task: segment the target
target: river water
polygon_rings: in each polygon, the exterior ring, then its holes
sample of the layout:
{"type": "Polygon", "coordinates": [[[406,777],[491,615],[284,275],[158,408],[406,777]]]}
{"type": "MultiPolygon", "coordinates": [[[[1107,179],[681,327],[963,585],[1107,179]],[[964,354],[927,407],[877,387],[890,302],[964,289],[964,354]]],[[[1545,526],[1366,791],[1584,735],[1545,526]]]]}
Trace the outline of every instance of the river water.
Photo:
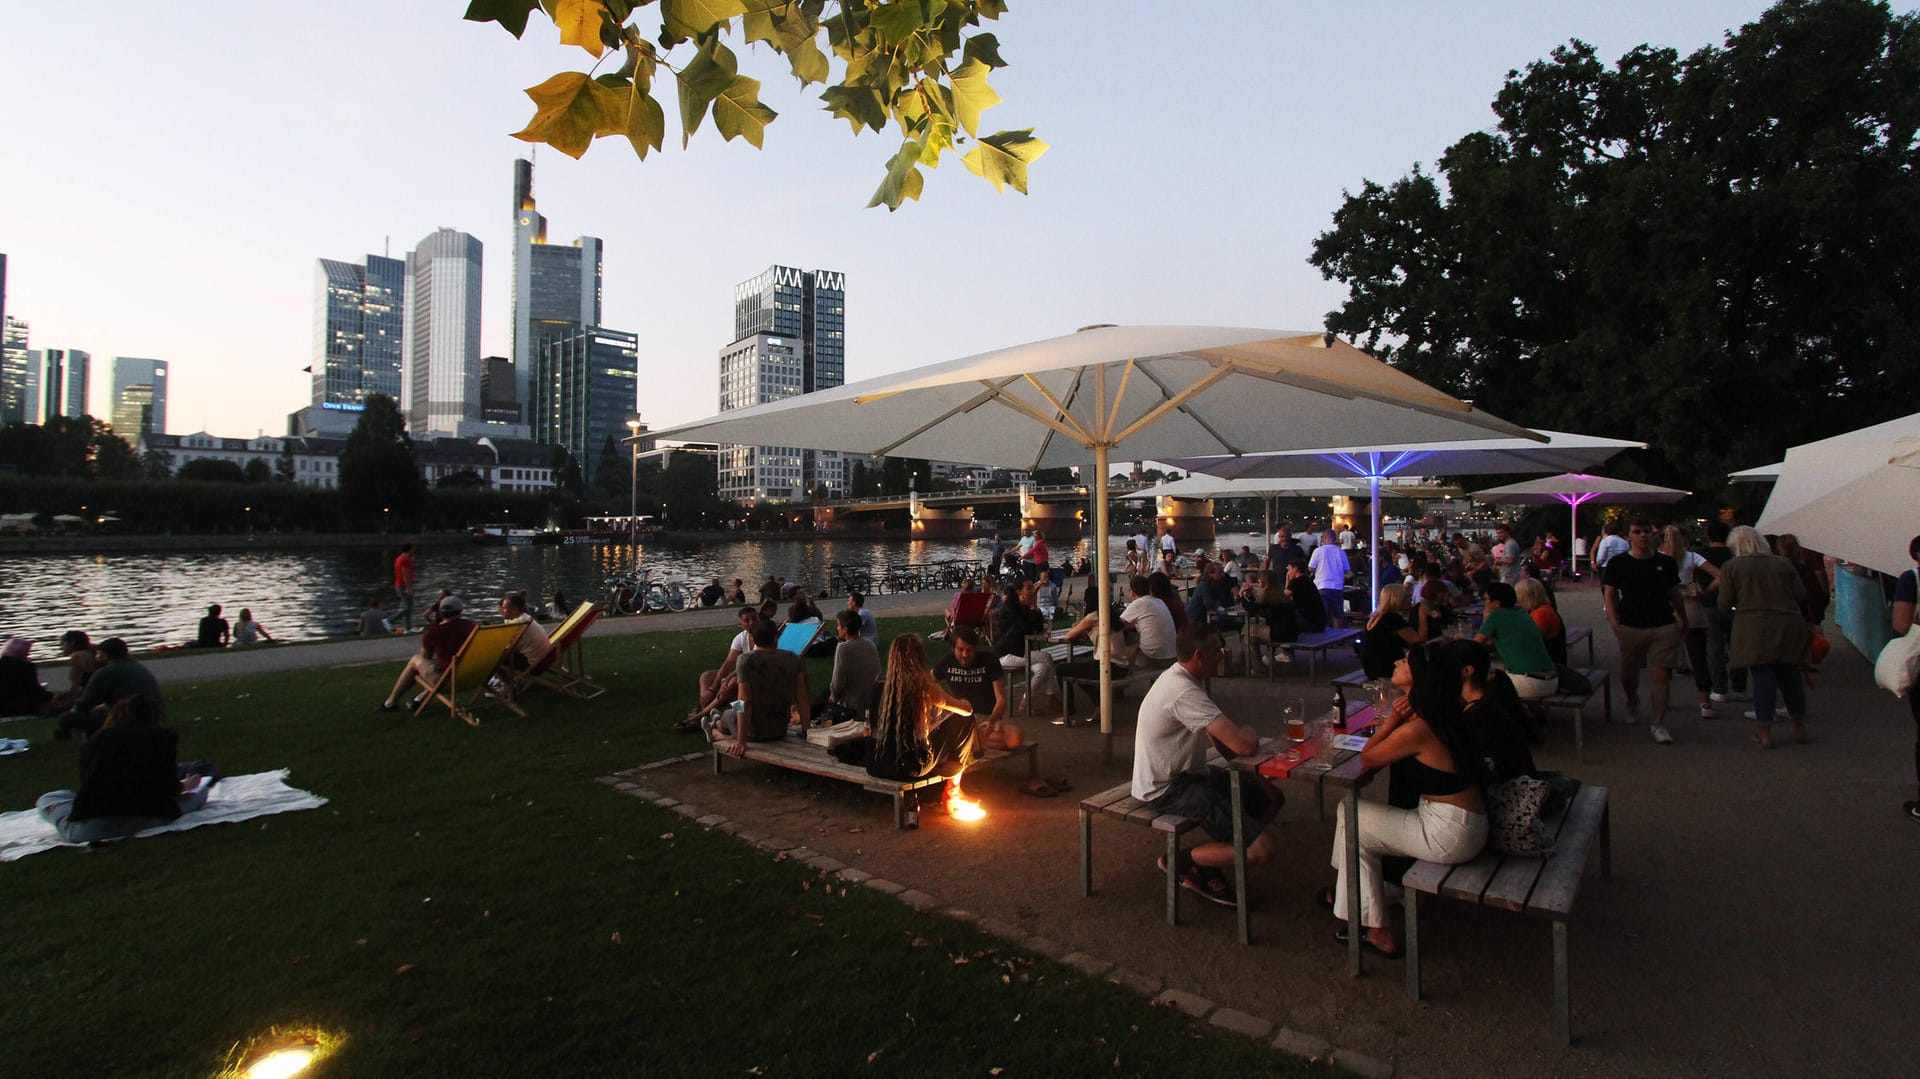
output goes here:
{"type": "MultiPolygon", "coordinates": [[[[95,639],[121,635],[135,650],[188,642],[208,604],[219,603],[230,622],[246,607],[276,640],[308,640],[349,634],[366,599],[390,583],[393,551],[347,549],[336,551],[259,551],[108,555],[42,555],[0,558],[0,636],[24,635],[36,640],[35,661],[57,659],[56,640],[66,629],[83,629],[95,639]]],[[[606,576],[638,565],[656,573],[682,573],[697,587],[714,578],[743,578],[750,595],[767,576],[780,576],[819,589],[833,563],[865,564],[878,574],[888,565],[968,559],[987,562],[991,541],[927,541],[808,537],[795,539],[707,541],[669,539],[642,546],[457,546],[424,548],[417,553],[417,613],[441,587],[451,588],[486,618],[500,593],[521,588],[544,603],[561,590],[571,602],[604,596],[606,576]]],[[[1052,545],[1055,561],[1068,554],[1078,559],[1086,543],[1052,545]]],[[[1261,546],[1253,536],[1221,535],[1220,544],[1261,546]]],[[[381,605],[391,607],[397,602],[386,592],[381,605]]]]}

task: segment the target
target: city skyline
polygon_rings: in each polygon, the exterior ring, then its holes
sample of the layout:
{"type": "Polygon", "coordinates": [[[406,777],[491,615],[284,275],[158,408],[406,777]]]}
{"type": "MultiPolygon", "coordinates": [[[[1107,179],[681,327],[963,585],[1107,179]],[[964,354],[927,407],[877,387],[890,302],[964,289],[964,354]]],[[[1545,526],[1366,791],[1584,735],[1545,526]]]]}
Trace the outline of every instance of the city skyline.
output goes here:
{"type": "MultiPolygon", "coordinates": [[[[1270,4],[1142,5],[1124,18],[1088,21],[1083,8],[1018,1],[992,29],[1013,66],[994,75],[1004,103],[987,114],[990,127],[1035,127],[1055,148],[1033,168],[1031,196],[1000,195],[954,163],[929,175],[925,197],[894,214],[862,208],[895,141],[894,133],[852,139],[760,51],[741,54],[780,116],[759,152],[706,131],[641,163],[624,144],[600,143],[578,163],[545,150],[536,157],[546,204],[563,208],[568,232],[607,238],[602,321],[637,332],[651,426],[709,413],[727,288],[753,265],[832,265],[861,283],[861,319],[845,345],[849,382],[1104,321],[1221,323],[1311,330],[1343,295],[1304,261],[1345,190],[1397,177],[1493,119],[1488,107],[1507,73],[1580,36],[1609,63],[1642,41],[1691,52],[1765,10],[1761,2],[1465,4],[1438,10],[1390,4],[1304,12],[1270,4]],[[1197,33],[1146,33],[1153,24],[1197,33]]],[[[101,355],[166,356],[172,364],[171,430],[275,433],[311,395],[313,259],[326,253],[398,251],[442,224],[504,251],[499,178],[530,148],[508,136],[530,113],[521,90],[581,61],[536,18],[527,43],[459,18],[460,4],[404,6],[349,2],[248,20],[234,4],[122,12],[122,33],[100,43],[60,108],[21,115],[11,139],[35,150],[31,167],[10,171],[0,209],[0,250],[9,256],[6,313],[32,325],[33,340],[101,355]],[[339,168],[340,140],[399,99],[432,105],[436,122],[383,144],[379,168],[339,168]],[[189,318],[209,290],[224,296],[222,319],[189,318]]],[[[41,6],[13,14],[0,87],[20,101],[45,84],[74,81],[58,11],[41,6]]],[[[483,280],[479,355],[512,355],[511,274],[483,280]]],[[[110,399],[100,370],[91,399],[110,399]]]]}

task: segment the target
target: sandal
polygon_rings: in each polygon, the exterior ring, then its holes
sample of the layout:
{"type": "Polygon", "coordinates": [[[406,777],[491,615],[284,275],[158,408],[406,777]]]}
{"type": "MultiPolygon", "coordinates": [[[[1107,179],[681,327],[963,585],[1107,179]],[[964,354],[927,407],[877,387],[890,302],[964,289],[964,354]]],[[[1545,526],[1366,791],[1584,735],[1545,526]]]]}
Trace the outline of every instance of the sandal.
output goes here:
{"type": "Polygon", "coordinates": [[[1022,793],[1039,798],[1053,798],[1057,791],[1044,780],[1034,779],[1023,785],[1020,789],[1022,793]]]}
{"type": "Polygon", "coordinates": [[[673,725],[672,730],[677,733],[692,733],[700,730],[701,724],[704,714],[694,714],[684,718],[673,725]]]}
{"type": "Polygon", "coordinates": [[[1072,791],[1072,784],[1065,775],[1057,775],[1048,777],[1044,780],[1047,786],[1057,793],[1066,793],[1072,791]]]}
{"type": "MultiPolygon", "coordinates": [[[[1405,957],[1404,945],[1401,949],[1390,951],[1382,948],[1373,941],[1370,936],[1363,932],[1360,939],[1363,949],[1381,957],[1391,959],[1398,959],[1405,957]]],[[[1337,941],[1343,945],[1348,944],[1348,930],[1343,926],[1336,930],[1334,936],[1337,941]]]]}

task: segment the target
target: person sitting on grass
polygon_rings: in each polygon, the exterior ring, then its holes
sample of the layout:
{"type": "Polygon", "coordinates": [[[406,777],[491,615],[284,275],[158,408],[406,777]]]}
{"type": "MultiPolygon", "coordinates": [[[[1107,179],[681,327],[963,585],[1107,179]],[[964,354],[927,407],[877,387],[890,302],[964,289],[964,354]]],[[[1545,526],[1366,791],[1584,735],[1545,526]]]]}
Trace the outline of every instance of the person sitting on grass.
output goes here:
{"type": "Polygon", "coordinates": [[[725,742],[724,751],[733,757],[744,756],[748,742],[777,740],[789,734],[802,734],[808,722],[811,701],[802,657],[778,648],[779,630],[772,622],[757,620],[751,632],[753,648],[737,665],[739,680],[739,705],[703,723],[710,741],[717,745],[725,742]]]}
{"type": "Polygon", "coordinates": [[[250,609],[243,608],[236,623],[233,628],[232,639],[235,646],[251,646],[263,640],[273,643],[274,639],[261,624],[254,620],[250,609]]]}
{"type": "Polygon", "coordinates": [[[731,640],[726,656],[716,669],[703,672],[698,678],[699,696],[696,706],[673,727],[676,732],[686,733],[699,730],[701,720],[712,710],[730,703],[738,694],[737,666],[739,659],[752,650],[752,630],[761,617],[755,608],[743,607],[737,613],[738,632],[731,640]]]}
{"type": "Polygon", "coordinates": [[[847,609],[855,613],[860,623],[859,636],[873,644],[877,652],[879,637],[877,619],[866,606],[866,597],[862,592],[849,592],[847,609]]]}
{"type": "Polygon", "coordinates": [[[180,776],[177,761],[178,735],[164,725],[164,715],[157,698],[137,694],[119,700],[108,712],[98,733],[80,749],[80,789],[51,791],[37,799],[36,810],[67,843],[88,843],[126,837],[168,823],[205,806],[207,791],[199,775],[180,776]]]}
{"type": "Polygon", "coordinates": [[[814,604],[806,591],[802,589],[796,589],[789,607],[787,620],[788,624],[820,623],[824,617],[818,606],[814,604]]]}
{"type": "Polygon", "coordinates": [[[356,621],[355,634],[362,637],[390,635],[393,631],[385,611],[378,606],[378,596],[369,596],[362,611],[356,621]]]}
{"type": "Polygon", "coordinates": [[[110,708],[127,697],[148,696],[159,706],[164,721],[164,700],[157,680],[148,669],[130,657],[128,647],[123,639],[114,636],[101,642],[97,650],[103,663],[87,680],[85,690],[59,721],[55,734],[56,741],[71,739],[75,731],[90,735],[100,729],[110,708]]]}
{"type": "Polygon", "coordinates": [[[423,692],[412,700],[412,705],[417,708],[427,689],[436,684],[477,626],[474,622],[463,617],[464,603],[460,597],[448,593],[435,603],[439,615],[422,631],[419,651],[409,659],[388,695],[378,707],[381,712],[397,712],[399,697],[417,681],[423,692]]]}
{"type": "MultiPolygon", "coordinates": [[[[1139,706],[1130,794],[1156,811],[1197,819],[1212,841],[1180,851],[1175,869],[1180,886],[1222,906],[1235,906],[1233,889],[1222,870],[1235,860],[1230,777],[1225,769],[1207,766],[1209,746],[1218,746],[1223,754],[1246,755],[1258,750],[1258,732],[1229,719],[1205,691],[1205,678],[1220,664],[1224,653],[1217,628],[1203,622],[1190,624],[1177,635],[1177,663],[1159,675],[1139,706]]],[[[1251,841],[1246,855],[1249,866],[1270,861],[1278,844],[1266,831],[1285,799],[1261,778],[1253,777],[1243,784],[1243,832],[1251,841]]]]}
{"type": "Polygon", "coordinates": [[[744,590],[742,578],[734,578],[731,587],[726,589],[721,601],[723,605],[734,606],[741,606],[747,604],[747,596],[744,590]]]}
{"type": "Polygon", "coordinates": [[[698,599],[701,607],[712,607],[717,605],[725,594],[725,590],[718,578],[713,578],[711,583],[700,591],[698,599]]]}
{"type": "Polygon", "coordinates": [[[41,715],[51,700],[51,694],[39,680],[35,666],[28,657],[34,642],[29,638],[17,636],[8,639],[4,646],[0,646],[0,717],[41,715]]]}
{"type": "Polygon", "coordinates": [[[82,695],[89,680],[101,663],[88,635],[84,631],[68,630],[59,639],[59,651],[66,657],[68,665],[68,689],[54,695],[48,706],[49,714],[57,714],[65,711],[82,695]]]}
{"type": "Polygon", "coordinates": [[[974,759],[977,749],[973,704],[944,690],[929,668],[920,636],[904,633],[892,641],[874,724],[873,756],[867,771],[878,778],[901,781],[917,780],[955,768],[946,796],[949,801],[960,795],[960,775],[974,759]]]}
{"type": "Polygon", "coordinates": [[[205,648],[225,648],[231,641],[231,632],[228,622],[220,617],[222,609],[218,603],[207,607],[207,615],[199,620],[197,637],[191,646],[205,648]]]}
{"type": "MultiPolygon", "coordinates": [[[[1461,669],[1449,665],[1431,643],[1413,648],[1394,666],[1393,683],[1403,692],[1361,752],[1361,763],[1371,769],[1392,768],[1395,789],[1417,798],[1417,808],[1398,808],[1362,799],[1358,807],[1359,880],[1348,880],[1346,868],[1346,814],[1339,815],[1330,859],[1337,875],[1332,896],[1320,893],[1323,907],[1329,898],[1335,918],[1346,918],[1348,889],[1359,887],[1361,920],[1367,948],[1391,958],[1403,955],[1399,938],[1388,926],[1381,859],[1396,854],[1444,864],[1460,864],[1478,856],[1487,839],[1489,822],[1483,793],[1486,771],[1481,744],[1464,708],[1461,669]]],[[[1349,929],[1343,925],[1335,937],[1345,943],[1349,929]]]]}

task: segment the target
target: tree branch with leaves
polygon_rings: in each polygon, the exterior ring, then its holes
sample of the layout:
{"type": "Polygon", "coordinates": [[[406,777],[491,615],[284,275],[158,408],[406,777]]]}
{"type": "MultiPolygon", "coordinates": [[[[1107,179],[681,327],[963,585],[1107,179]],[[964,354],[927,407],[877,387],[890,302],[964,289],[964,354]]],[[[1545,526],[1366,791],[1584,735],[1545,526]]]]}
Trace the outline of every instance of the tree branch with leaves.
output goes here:
{"type": "Polygon", "coordinates": [[[683,149],[709,116],[725,141],[742,138],[758,149],[777,113],[759,100],[761,81],[739,73],[737,56],[723,38],[766,47],[786,60],[791,74],[803,87],[818,86],[826,110],[849,123],[855,135],[895,128],[903,138],[870,202],[894,210],[923,193],[923,167],[936,168],[947,152],[971,143],[961,158],[968,169],[1001,190],[1027,191],[1029,166],[1049,148],[1030,128],[979,134],[980,114],[1002,100],[986,81],[990,71],[1006,66],[994,34],[977,29],[1006,12],[1004,0],[471,0],[465,19],[496,23],[520,39],[536,11],[555,25],[561,44],[578,46],[596,60],[593,69],[559,73],[526,91],[537,111],[517,137],[579,158],[597,138],[624,138],[642,160],[665,144],[666,111],[656,94],[672,94],[677,101],[683,149]],[[612,72],[595,74],[603,63],[618,56],[620,62],[612,72]]]}

